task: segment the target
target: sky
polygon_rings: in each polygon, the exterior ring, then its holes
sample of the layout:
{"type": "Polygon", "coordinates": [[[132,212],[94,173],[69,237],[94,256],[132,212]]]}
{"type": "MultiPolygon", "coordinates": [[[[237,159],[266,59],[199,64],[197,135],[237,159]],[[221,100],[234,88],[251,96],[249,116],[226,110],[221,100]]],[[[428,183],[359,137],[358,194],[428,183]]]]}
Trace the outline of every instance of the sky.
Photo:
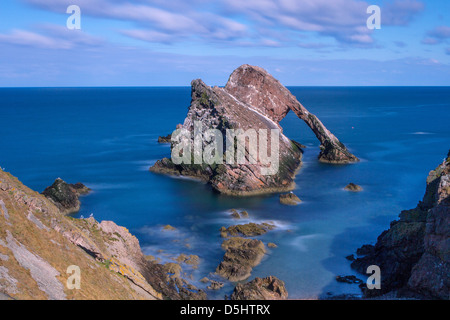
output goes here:
{"type": "Polygon", "coordinates": [[[201,78],[210,85],[224,85],[232,71],[243,64],[257,65],[264,68],[287,86],[450,86],[450,0],[419,1],[415,0],[223,0],[1,0],[0,5],[0,87],[159,86],[189,86],[193,79],[201,78]],[[377,5],[381,10],[380,29],[369,29],[366,22],[371,15],[366,9],[371,5],[377,5]],[[65,12],[71,4],[80,7],[80,29],[69,29],[66,25],[72,14],[65,12]]]}

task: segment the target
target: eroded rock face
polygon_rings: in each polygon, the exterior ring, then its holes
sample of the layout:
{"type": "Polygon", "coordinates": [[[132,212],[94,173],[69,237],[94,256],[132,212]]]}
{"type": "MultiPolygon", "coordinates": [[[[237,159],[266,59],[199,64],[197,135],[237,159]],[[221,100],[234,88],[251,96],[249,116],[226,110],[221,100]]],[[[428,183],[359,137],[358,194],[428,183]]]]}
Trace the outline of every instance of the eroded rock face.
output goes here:
{"type": "Polygon", "coordinates": [[[266,278],[257,278],[245,284],[238,284],[235,288],[231,296],[231,300],[283,300],[287,299],[288,295],[284,282],[273,276],[270,276],[266,278]]]}
{"type": "Polygon", "coordinates": [[[358,271],[365,274],[368,265],[378,265],[382,271],[381,284],[381,290],[365,290],[366,295],[370,296],[383,294],[398,289],[400,294],[411,295],[419,295],[419,297],[450,299],[450,197],[450,156],[444,162],[428,175],[426,192],[423,199],[415,209],[403,211],[400,215],[400,219],[391,223],[390,229],[385,231],[379,236],[375,247],[366,246],[371,249],[357,252],[366,256],[356,259],[351,266],[358,271]]]}
{"type": "MultiPolygon", "coordinates": [[[[207,86],[202,80],[193,80],[192,85],[192,98],[190,107],[182,128],[194,133],[195,127],[195,122],[199,121],[202,125],[201,134],[211,129],[218,129],[224,138],[223,144],[225,149],[226,143],[225,139],[227,129],[257,130],[264,129],[270,134],[272,129],[281,129],[279,123],[287,114],[291,110],[307,123],[317,136],[321,144],[320,161],[335,163],[345,163],[358,161],[335,136],[331,134],[315,116],[307,111],[296,99],[291,93],[266,71],[258,67],[243,65],[233,72],[225,88],[207,86]]],[[[274,175],[264,175],[261,170],[268,166],[259,160],[255,163],[235,164],[224,163],[216,165],[198,164],[174,164],[170,159],[165,158],[157,162],[150,170],[154,172],[176,175],[181,175],[199,178],[210,183],[214,189],[224,194],[237,195],[248,195],[261,193],[282,192],[293,190],[293,180],[295,173],[301,162],[302,153],[298,143],[291,141],[280,131],[279,144],[279,167],[274,175]]],[[[203,150],[210,145],[212,141],[201,141],[203,150]]],[[[268,150],[271,150],[271,139],[267,137],[268,150]]],[[[194,143],[194,134],[191,139],[194,143]]]]}
{"type": "Polygon", "coordinates": [[[267,71],[259,67],[247,65],[243,65],[233,72],[225,88],[225,90],[243,102],[251,106],[277,123],[279,123],[291,110],[311,128],[321,144],[321,152],[318,159],[323,162],[336,163],[345,163],[359,161],[356,157],[349,152],[346,148],[321,122],[316,116],[311,113],[298,101],[294,95],[277,80],[270,75],[267,71]]]}

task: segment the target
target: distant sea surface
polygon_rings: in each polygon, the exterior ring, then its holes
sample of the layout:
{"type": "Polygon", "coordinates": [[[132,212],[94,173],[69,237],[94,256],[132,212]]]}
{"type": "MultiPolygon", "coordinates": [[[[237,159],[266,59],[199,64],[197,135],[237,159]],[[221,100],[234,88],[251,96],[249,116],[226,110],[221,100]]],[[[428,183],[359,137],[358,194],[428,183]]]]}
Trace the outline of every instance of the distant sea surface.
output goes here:
{"type": "MultiPolygon", "coordinates": [[[[426,175],[440,163],[450,148],[450,87],[289,87],[310,112],[314,113],[362,162],[338,167],[317,162],[319,143],[306,125],[291,112],[282,122],[285,135],[305,145],[304,163],[296,179],[296,193],[303,201],[298,207],[281,206],[277,195],[239,198],[217,195],[207,185],[187,179],[173,178],[151,173],[147,170],[157,160],[170,155],[169,145],[156,143],[158,136],[170,134],[177,124],[184,121],[190,102],[190,87],[152,88],[0,88],[0,166],[19,178],[24,184],[40,192],[59,177],[71,183],[82,182],[94,190],[91,194],[82,198],[82,207],[77,217],[93,216],[98,220],[111,220],[131,230],[138,238],[145,254],[157,256],[164,262],[181,253],[198,255],[202,262],[197,270],[191,270],[196,286],[206,288],[199,280],[215,270],[223,255],[219,227],[235,224],[227,211],[233,208],[249,211],[251,221],[273,221],[279,228],[260,237],[265,242],[275,242],[279,248],[270,249],[261,264],[255,268],[250,279],[273,275],[285,281],[291,299],[321,298],[345,293],[358,294],[360,289],[355,285],[337,283],[334,276],[355,274],[345,258],[363,244],[375,242],[377,237],[402,210],[415,207],[424,194],[426,175]],[[365,191],[359,193],[346,192],[342,189],[351,182],[361,185],[365,191]],[[178,229],[174,232],[160,230],[167,223],[178,229]]],[[[209,297],[220,299],[233,291],[233,284],[227,283],[222,290],[208,293],[209,297]]]]}

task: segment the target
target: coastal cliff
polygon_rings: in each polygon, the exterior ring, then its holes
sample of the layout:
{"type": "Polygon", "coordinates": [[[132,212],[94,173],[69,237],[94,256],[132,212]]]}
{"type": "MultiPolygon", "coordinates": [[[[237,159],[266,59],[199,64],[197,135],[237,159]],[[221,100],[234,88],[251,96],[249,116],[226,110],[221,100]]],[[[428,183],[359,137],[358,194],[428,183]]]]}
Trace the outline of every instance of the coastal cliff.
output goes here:
{"type": "Polygon", "coordinates": [[[365,295],[369,297],[376,296],[391,292],[397,292],[397,296],[440,299],[450,300],[450,150],[445,160],[434,170],[429,173],[425,195],[415,209],[402,211],[398,220],[392,222],[389,229],[383,232],[379,237],[375,246],[365,245],[357,251],[361,256],[351,263],[351,267],[364,275],[369,265],[379,265],[381,272],[381,290],[364,290],[365,295]]]}
{"type": "MultiPolygon", "coordinates": [[[[183,124],[176,127],[191,132],[191,144],[195,146],[196,135],[204,136],[207,130],[214,129],[221,132],[223,139],[222,144],[226,145],[226,130],[250,130],[270,132],[274,130],[279,130],[279,147],[277,151],[279,166],[274,174],[263,174],[262,170],[267,169],[268,163],[263,163],[258,159],[251,159],[250,147],[245,145],[247,160],[256,160],[238,164],[226,162],[217,164],[195,163],[187,163],[175,164],[171,159],[167,158],[157,161],[150,171],[164,174],[188,176],[200,179],[210,183],[212,187],[220,193],[234,195],[249,195],[261,193],[283,192],[292,190],[294,186],[293,182],[296,171],[301,164],[302,152],[300,144],[287,138],[282,132],[280,122],[291,110],[311,128],[321,144],[320,161],[330,163],[346,163],[358,161],[334,135],[326,129],[319,119],[304,108],[291,93],[265,70],[256,66],[243,65],[232,73],[225,87],[209,87],[200,79],[192,81],[191,104],[186,118],[183,124]],[[201,132],[196,132],[195,123],[201,123],[201,132]]],[[[204,138],[201,142],[202,151],[211,145],[211,140],[204,138]]],[[[269,144],[267,150],[271,150],[272,137],[267,137],[264,142],[269,144]]],[[[228,148],[223,154],[223,159],[227,159],[228,148]]],[[[259,150],[262,142],[259,141],[259,150]]]]}
{"type": "Polygon", "coordinates": [[[82,219],[75,219],[63,214],[65,210],[56,199],[64,200],[71,199],[70,204],[79,204],[71,195],[76,195],[73,189],[82,185],[68,185],[61,180],[57,180],[58,197],[51,199],[26,187],[16,178],[0,169],[0,298],[23,299],[49,299],[53,300],[78,299],[148,299],[152,300],[171,299],[204,299],[207,295],[179,277],[169,276],[167,266],[145,260],[138,241],[126,228],[118,226],[112,221],[97,222],[94,218],[82,219]],[[67,282],[71,274],[69,266],[77,266],[81,272],[80,289],[69,289],[67,282]]]}

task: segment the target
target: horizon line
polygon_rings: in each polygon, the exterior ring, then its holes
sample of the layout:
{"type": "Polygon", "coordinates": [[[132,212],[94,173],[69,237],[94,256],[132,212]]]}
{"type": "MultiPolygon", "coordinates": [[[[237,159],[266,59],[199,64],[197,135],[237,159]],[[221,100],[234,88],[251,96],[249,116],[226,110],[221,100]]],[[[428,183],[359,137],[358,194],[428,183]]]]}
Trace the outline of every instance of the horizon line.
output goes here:
{"type": "MultiPolygon", "coordinates": [[[[98,88],[189,88],[192,86],[190,85],[130,85],[111,85],[107,86],[0,86],[0,89],[57,89],[98,88]]],[[[396,88],[410,88],[419,87],[450,87],[450,85],[285,85],[285,87],[310,87],[312,88],[317,87],[340,88],[347,88],[351,87],[358,88],[370,87],[389,88],[389,87],[396,88]]],[[[221,86],[215,85],[209,87],[225,87],[221,86]]]]}

